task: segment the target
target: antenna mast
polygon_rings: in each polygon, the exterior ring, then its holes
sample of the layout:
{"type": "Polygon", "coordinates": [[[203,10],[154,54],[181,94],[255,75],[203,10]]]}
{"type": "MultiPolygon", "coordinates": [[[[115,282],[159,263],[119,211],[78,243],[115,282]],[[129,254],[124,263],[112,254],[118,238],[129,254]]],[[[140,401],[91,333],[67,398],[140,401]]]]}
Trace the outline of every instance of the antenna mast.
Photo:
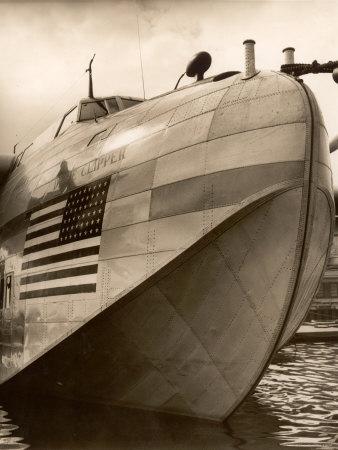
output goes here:
{"type": "Polygon", "coordinates": [[[139,52],[140,62],[142,78],[143,93],[143,97],[145,100],[145,91],[144,78],[143,67],[142,58],[141,47],[140,36],[139,23],[139,19],[137,14],[137,24],[138,34],[139,52]]]}
{"type": "Polygon", "coordinates": [[[89,90],[88,97],[90,98],[94,98],[93,91],[92,71],[92,66],[91,68],[94,59],[95,57],[95,53],[90,61],[88,69],[86,69],[86,72],[89,72],[89,90]]]}

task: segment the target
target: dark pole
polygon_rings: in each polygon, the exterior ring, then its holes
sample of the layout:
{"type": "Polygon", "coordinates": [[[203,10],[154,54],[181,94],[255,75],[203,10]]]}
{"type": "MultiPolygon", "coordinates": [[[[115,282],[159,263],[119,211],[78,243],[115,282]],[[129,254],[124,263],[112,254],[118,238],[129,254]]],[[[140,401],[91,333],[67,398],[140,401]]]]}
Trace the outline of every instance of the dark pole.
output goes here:
{"type": "Polygon", "coordinates": [[[94,98],[93,91],[92,73],[92,68],[91,68],[93,61],[95,57],[95,53],[90,61],[88,69],[87,68],[86,72],[89,72],[89,90],[88,97],[90,98],[94,98]]]}

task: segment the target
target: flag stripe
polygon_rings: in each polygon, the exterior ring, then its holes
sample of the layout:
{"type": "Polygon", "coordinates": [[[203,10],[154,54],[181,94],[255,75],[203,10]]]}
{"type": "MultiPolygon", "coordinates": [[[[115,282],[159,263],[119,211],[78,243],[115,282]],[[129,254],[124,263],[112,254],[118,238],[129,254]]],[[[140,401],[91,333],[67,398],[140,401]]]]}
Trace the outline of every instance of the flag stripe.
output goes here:
{"type": "Polygon", "coordinates": [[[100,246],[98,245],[96,246],[88,247],[61,253],[45,257],[30,261],[24,262],[22,265],[22,270],[28,269],[34,267],[41,266],[47,264],[59,262],[91,255],[98,255],[100,246]]]}
{"type": "Polygon", "coordinates": [[[58,217],[51,219],[45,222],[36,224],[37,225],[29,226],[29,227],[27,231],[29,233],[44,229],[52,225],[57,224],[61,227],[62,220],[62,216],[58,216],[58,217]]]}
{"type": "Polygon", "coordinates": [[[65,278],[68,277],[76,277],[81,275],[85,275],[97,273],[98,267],[97,263],[96,264],[88,265],[76,267],[72,267],[68,269],[64,269],[56,271],[45,272],[27,276],[22,278],[20,282],[21,285],[24,285],[38,282],[65,278]]]}
{"type": "Polygon", "coordinates": [[[67,244],[55,246],[51,248],[43,249],[23,256],[22,262],[24,263],[30,261],[36,260],[41,258],[74,250],[81,248],[91,247],[100,244],[101,236],[95,236],[97,237],[88,238],[81,241],[74,241],[67,244]]]}
{"type": "Polygon", "coordinates": [[[48,213],[61,209],[65,207],[67,202],[68,201],[64,200],[63,201],[56,203],[50,206],[44,207],[46,206],[43,207],[39,210],[33,213],[32,214],[30,220],[31,218],[31,221],[37,218],[45,215],[48,213]]]}
{"type": "Polygon", "coordinates": [[[69,192],[36,206],[29,214],[29,224],[26,236],[22,260],[20,286],[20,299],[32,299],[48,297],[59,299],[70,296],[84,300],[96,292],[99,254],[103,219],[107,194],[110,183],[110,177],[108,177],[77,188],[69,192]]]}
{"type": "Polygon", "coordinates": [[[62,215],[64,211],[64,208],[62,208],[48,213],[36,218],[36,219],[30,221],[30,225],[34,225],[45,221],[52,218],[59,216],[63,216],[62,215]]]}
{"type": "Polygon", "coordinates": [[[41,302],[48,301],[48,300],[54,303],[60,302],[68,302],[68,300],[75,300],[82,301],[93,300],[97,299],[97,291],[93,291],[95,292],[83,293],[74,293],[70,295],[57,295],[49,297],[35,298],[24,300],[24,299],[21,301],[33,304],[35,300],[41,302]]]}
{"type": "Polygon", "coordinates": [[[28,241],[26,240],[25,244],[24,249],[30,248],[37,244],[42,243],[53,240],[54,239],[58,239],[59,237],[59,232],[52,232],[40,237],[34,238],[28,241]]]}
{"type": "Polygon", "coordinates": [[[26,235],[26,241],[28,241],[45,235],[53,232],[59,231],[61,226],[61,219],[60,222],[56,224],[51,225],[44,228],[40,229],[36,231],[31,232],[26,235]]]}
{"type": "Polygon", "coordinates": [[[94,264],[98,262],[98,254],[94,254],[96,255],[91,255],[77,258],[75,262],[71,260],[66,261],[62,261],[46,264],[42,266],[38,266],[25,269],[22,269],[22,276],[26,276],[43,272],[47,272],[47,271],[66,268],[73,267],[76,262],[76,266],[84,265],[89,264],[94,264]]]}
{"type": "Polygon", "coordinates": [[[25,248],[23,254],[24,256],[28,254],[34,253],[40,251],[55,247],[58,245],[59,240],[58,239],[55,239],[44,242],[25,248]]]}
{"type": "Polygon", "coordinates": [[[20,292],[34,291],[39,290],[56,287],[70,286],[88,284],[92,284],[96,283],[97,274],[95,272],[94,274],[82,275],[79,277],[74,277],[59,279],[50,280],[33,283],[26,285],[22,285],[20,288],[20,292]]]}
{"type": "Polygon", "coordinates": [[[28,299],[32,298],[45,297],[70,294],[83,293],[96,292],[96,284],[82,284],[84,285],[66,286],[59,287],[37,290],[29,291],[20,293],[20,299],[28,299]]]}
{"type": "Polygon", "coordinates": [[[32,214],[37,211],[54,204],[59,203],[63,200],[68,198],[69,194],[73,191],[68,191],[70,192],[65,193],[60,196],[61,195],[58,195],[55,197],[46,201],[42,204],[39,204],[32,208],[29,214],[32,214]]]}

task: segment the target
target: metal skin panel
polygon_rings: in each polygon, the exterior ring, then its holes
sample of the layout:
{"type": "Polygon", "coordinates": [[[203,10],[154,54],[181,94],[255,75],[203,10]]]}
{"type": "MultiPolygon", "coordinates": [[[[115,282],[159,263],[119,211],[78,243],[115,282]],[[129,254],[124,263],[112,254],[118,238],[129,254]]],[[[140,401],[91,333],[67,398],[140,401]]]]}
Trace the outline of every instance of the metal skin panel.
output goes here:
{"type": "Polygon", "coordinates": [[[237,101],[244,86],[244,83],[241,82],[240,78],[234,82],[226,92],[226,94],[222,100],[219,106],[222,109],[223,105],[229,103],[237,101]]]}
{"type": "Polygon", "coordinates": [[[327,225],[331,223],[330,210],[330,205],[322,191],[317,190],[317,197],[318,205],[316,208],[312,232],[317,244],[310,247],[308,253],[307,259],[301,284],[299,289],[299,293],[293,306],[290,319],[286,328],[281,345],[285,344],[293,335],[295,331],[299,328],[300,323],[304,320],[304,310],[305,314],[309,308],[311,299],[314,297],[318,287],[318,280],[321,279],[321,274],[326,264],[327,250],[330,240],[330,227],[327,225]]]}
{"type": "MultiPolygon", "coordinates": [[[[276,93],[276,86],[278,86],[279,80],[280,80],[278,75],[276,73],[275,75],[264,77],[261,78],[260,83],[256,92],[257,97],[258,96],[263,96],[272,95],[276,93]]],[[[290,86],[288,86],[288,89],[290,89],[290,86]]]]}
{"type": "Polygon", "coordinates": [[[1,195],[0,202],[0,209],[1,213],[0,224],[1,227],[7,225],[9,221],[15,218],[26,210],[28,204],[31,196],[31,192],[35,189],[36,180],[29,181],[23,178],[21,186],[15,186],[11,189],[9,189],[1,195]]]}
{"type": "MultiPolygon", "coordinates": [[[[46,162],[49,173],[37,189],[37,177],[30,171],[37,154],[41,160],[42,148],[28,153],[3,190],[0,205],[2,223],[7,225],[0,231],[0,256],[6,271],[13,270],[16,279],[15,294],[0,326],[4,329],[10,323],[22,323],[22,350],[14,357],[14,333],[7,334],[1,378],[9,386],[37,388],[45,391],[122,405],[222,420],[236,408],[258,381],[278,345],[288,323],[296,323],[306,306],[303,295],[318,281],[331,235],[326,228],[315,232],[316,204],[320,214],[331,216],[333,211],[324,206],[332,191],[314,201],[316,184],[330,191],[328,169],[318,168],[318,161],[327,161],[325,135],[319,136],[321,119],[314,100],[295,80],[282,74],[262,72],[249,80],[242,80],[240,75],[214,83],[207,80],[94,122],[73,127],[46,147],[46,154],[53,154],[53,168],[46,162]],[[78,187],[107,176],[109,181],[102,227],[95,245],[89,240],[67,244],[76,254],[76,260],[53,257],[60,251],[40,234],[55,236],[60,225],[52,217],[41,224],[40,214],[54,214],[54,205],[67,199],[78,187]],[[96,265],[97,275],[87,273],[79,285],[71,278],[70,270],[96,265]],[[26,275],[41,287],[35,299],[19,286],[26,275]],[[24,255],[17,244],[4,252],[6,242],[27,230],[24,255]],[[320,232],[330,237],[322,243],[322,259],[305,249],[316,244],[320,232]],[[112,131],[105,140],[89,147],[84,142],[108,127],[112,131]],[[22,200],[11,206],[16,186],[21,186],[22,200]],[[70,293],[63,296],[57,280],[63,280],[70,293]],[[96,290],[79,292],[72,288],[94,286],[96,290]],[[44,265],[45,275],[35,267],[36,261],[44,265]],[[53,271],[62,273],[59,278],[48,276],[53,271]],[[30,246],[42,245],[30,254],[30,246]],[[26,215],[25,227],[18,225],[26,215]]],[[[64,219],[61,207],[58,221],[64,219]]]]}
{"type": "Polygon", "coordinates": [[[246,167],[205,175],[158,187],[152,190],[152,196],[150,214],[151,219],[184,213],[234,204],[239,202],[251,194],[258,192],[269,186],[288,180],[296,179],[302,179],[304,168],[304,162],[287,162],[246,167]]]}
{"type": "MultiPolygon", "coordinates": [[[[246,100],[227,101],[227,94],[224,98],[216,112],[209,134],[209,139],[212,139],[259,128],[270,127],[290,123],[305,122],[304,105],[301,88],[296,85],[289,84],[289,90],[279,92],[277,84],[275,93],[265,96],[255,96],[246,100]],[[291,103],[293,105],[292,110],[288,107],[291,103]]],[[[229,92],[235,88],[235,86],[231,86],[229,92]]],[[[246,82],[241,82],[242,85],[246,82]]]]}
{"type": "Polygon", "coordinates": [[[156,159],[158,155],[161,143],[161,141],[166,134],[167,130],[163,130],[140,140],[138,140],[128,145],[125,149],[124,158],[121,163],[121,169],[127,169],[150,160],[156,159]]]}
{"type": "MultiPolygon", "coordinates": [[[[50,352],[38,370],[47,370],[49,383],[44,383],[44,389],[49,389],[58,382],[62,387],[60,393],[72,393],[87,399],[106,401],[121,405],[146,408],[198,416],[218,420],[224,418],[252,386],[270,354],[282,324],[280,311],[285,310],[290,298],[293,274],[298,264],[294,258],[299,244],[298,231],[302,190],[298,188],[276,196],[240,219],[221,223],[220,235],[198,250],[188,254],[186,259],[177,262],[170,271],[148,285],[146,280],[143,292],[120,305],[116,303],[116,309],[108,309],[110,317],[91,329],[87,328],[83,338],[78,332],[74,340],[66,340],[64,346],[54,349],[63,355],[62,369],[57,367],[58,355],[50,352]],[[262,275],[267,279],[268,295],[276,282],[285,295],[271,296],[277,307],[268,314],[260,314],[260,293],[248,293],[242,283],[255,266],[259,270],[256,259],[251,257],[252,253],[267,253],[273,261],[280,230],[278,224],[281,219],[292,233],[285,233],[285,237],[279,248],[279,257],[274,265],[270,264],[263,268],[262,275]],[[256,239],[250,239],[240,270],[233,268],[229,248],[236,254],[236,244],[228,233],[230,229],[245,236],[252,223],[256,224],[256,239]],[[71,366],[72,377],[66,376],[69,371],[68,355],[84,354],[79,342],[86,349],[89,341],[91,348],[85,365],[74,362],[71,366]],[[107,362],[107,371],[97,371],[97,366],[103,358],[107,362]],[[154,376],[154,371],[158,372],[156,390],[152,390],[150,381],[154,376]],[[299,214],[283,214],[289,209],[298,210],[299,214]],[[275,324],[272,331],[268,330],[272,320],[275,324]],[[282,271],[284,276],[273,282],[282,271]],[[86,372],[86,383],[77,381],[83,379],[86,372]],[[228,300],[232,306],[227,308],[228,300]]],[[[36,373],[30,380],[33,386],[37,378],[36,373]]]]}
{"type": "Polygon", "coordinates": [[[111,135],[117,134],[121,131],[136,127],[142,123],[143,118],[147,115],[148,111],[152,109],[158,100],[159,99],[152,99],[152,100],[138,104],[136,108],[132,108],[123,111],[118,114],[114,115],[115,120],[115,124],[110,134],[111,135]]]}
{"type": "Polygon", "coordinates": [[[206,148],[206,163],[205,171],[207,173],[253,165],[291,161],[303,160],[305,149],[305,123],[293,123],[269,128],[254,130],[209,141],[206,148]],[[271,141],[275,143],[271,147],[271,141]],[[242,157],[244,152],[245,158],[242,157]]]}
{"type": "Polygon", "coordinates": [[[186,147],[206,141],[208,137],[211,123],[215,112],[209,112],[202,115],[193,117],[186,121],[173,125],[168,128],[163,140],[162,141],[159,150],[159,155],[164,155],[180,149],[186,147]]]}
{"type": "MultiPolygon", "coordinates": [[[[55,142],[47,147],[43,147],[38,154],[26,152],[21,160],[20,164],[11,177],[5,187],[3,194],[6,197],[9,192],[19,187],[27,181],[36,187],[41,176],[42,178],[39,184],[41,185],[46,178],[44,174],[47,174],[47,180],[53,179],[47,170],[52,170],[57,171],[61,160],[66,160],[72,158],[83,151],[87,149],[87,144],[92,136],[98,132],[98,128],[94,128],[95,132],[92,130],[84,136],[82,134],[77,143],[66,145],[61,141],[57,147],[55,147],[55,142]],[[45,171],[41,174],[41,169],[33,161],[42,160],[46,161],[45,171]]],[[[102,129],[102,124],[99,129],[102,129]]]]}
{"type": "Polygon", "coordinates": [[[69,321],[72,322],[84,322],[88,314],[87,313],[86,302],[81,299],[79,300],[74,300],[70,302],[70,310],[69,321]]]}
{"type": "Polygon", "coordinates": [[[323,188],[321,189],[325,192],[330,193],[332,188],[332,172],[330,168],[325,165],[321,164],[318,164],[318,187],[323,188]]]}
{"type": "MultiPolygon", "coordinates": [[[[173,114],[175,109],[169,107],[165,100],[165,115],[151,117],[144,121],[147,125],[120,131],[113,129],[112,137],[107,139],[101,152],[102,157],[93,169],[93,165],[89,169],[78,163],[84,159],[83,151],[87,152],[87,144],[92,136],[118,122],[121,113],[105,119],[99,119],[98,123],[88,124],[88,128],[82,128],[73,137],[78,139],[73,144],[68,132],[46,147],[38,151],[26,152],[19,168],[8,181],[2,196],[4,202],[16,192],[18,208],[7,208],[9,216],[4,216],[4,221],[8,220],[16,214],[19,208],[23,209],[28,202],[30,192],[36,190],[33,197],[42,198],[45,193],[53,189],[56,179],[38,188],[38,177],[33,176],[33,172],[40,175],[42,171],[37,171],[33,161],[41,156],[46,163],[46,170],[57,161],[63,160],[68,162],[68,170],[74,170],[74,177],[79,172],[92,173],[90,178],[78,180],[83,183],[89,181],[102,170],[102,166],[106,167],[106,154],[114,151],[118,153],[127,145],[132,145],[136,141],[155,134],[159,130],[165,128],[165,124],[173,114]],[[18,187],[22,188],[21,184],[29,182],[29,186],[25,186],[20,197],[18,187]],[[18,178],[18,171],[23,174],[18,178]]],[[[190,144],[191,136],[195,136],[196,142],[205,139],[209,126],[204,117],[201,121],[197,118],[189,123],[190,129],[185,122],[185,127],[170,127],[170,132],[161,137],[158,144],[164,149],[169,146],[166,152],[190,144]]],[[[224,81],[216,83],[213,88],[206,86],[203,91],[223,90],[224,81]]],[[[138,108],[133,108],[137,117],[138,124],[144,114],[141,109],[137,115],[138,108]]],[[[187,92],[182,95],[188,99],[197,95],[196,93],[187,92]]],[[[94,153],[100,149],[92,148],[88,151],[94,153]]],[[[56,173],[58,167],[54,167],[51,173],[56,173]]],[[[175,105],[180,103],[177,99],[175,105]]],[[[112,171],[117,170],[116,166],[112,171]]],[[[160,99],[161,103],[165,99],[160,99]]]]}
{"type": "Polygon", "coordinates": [[[102,242],[100,250],[100,259],[106,259],[115,258],[123,256],[133,256],[139,254],[146,254],[148,246],[148,229],[149,227],[147,221],[139,224],[103,231],[102,236],[102,242]]]}
{"type": "Polygon", "coordinates": [[[46,323],[45,334],[46,334],[45,339],[46,344],[44,345],[48,346],[52,345],[54,342],[63,337],[72,326],[72,325],[73,324],[68,321],[66,322],[52,322],[46,323]]]}
{"type": "Polygon", "coordinates": [[[156,170],[154,178],[153,187],[156,187],[182,180],[204,175],[205,171],[205,163],[206,155],[205,157],[207,142],[195,145],[194,145],[158,158],[157,161],[156,170]]]}
{"type": "MultiPolygon", "coordinates": [[[[54,296],[43,296],[35,298],[30,298],[20,301],[22,302],[26,302],[27,308],[31,305],[38,305],[41,301],[42,308],[41,315],[42,313],[45,321],[46,316],[44,311],[46,303],[57,302],[65,302],[65,295],[56,295],[54,296]]],[[[71,299],[77,301],[77,300],[95,302],[100,293],[99,289],[95,292],[92,292],[84,294],[82,293],[71,294],[71,299]]]]}
{"type": "Polygon", "coordinates": [[[39,303],[35,301],[34,304],[27,305],[26,307],[25,318],[25,322],[27,323],[44,322],[45,320],[45,312],[44,303],[39,303]]]}
{"type": "Polygon", "coordinates": [[[158,158],[153,187],[202,175],[235,168],[252,165],[257,165],[278,162],[303,160],[305,144],[305,123],[294,123],[270,128],[260,129],[212,140],[202,144],[198,144],[158,158]],[[271,140],[275,143],[271,148],[271,140]],[[245,159],[242,157],[245,151],[245,159]]]}
{"type": "Polygon", "coordinates": [[[27,363],[38,355],[43,349],[47,345],[45,340],[46,336],[46,323],[32,322],[34,323],[25,323],[25,333],[24,356],[24,362],[27,363]]]}
{"type": "Polygon", "coordinates": [[[288,320],[286,328],[281,339],[280,346],[286,343],[292,336],[298,328],[305,317],[323,274],[329,255],[329,251],[333,237],[334,223],[334,204],[332,180],[332,173],[330,168],[328,152],[328,142],[326,130],[323,124],[323,118],[318,105],[311,91],[306,87],[306,92],[310,103],[313,127],[312,132],[312,161],[317,162],[312,164],[310,175],[312,179],[311,188],[309,195],[310,200],[308,207],[308,236],[304,243],[303,254],[304,264],[298,289],[295,296],[288,320]]]}
{"type": "Polygon", "coordinates": [[[113,200],[123,197],[129,196],[134,194],[148,190],[151,188],[153,181],[155,170],[156,161],[152,160],[136,166],[132,168],[124,170],[119,173],[113,186],[111,186],[112,195],[110,198],[110,192],[108,195],[108,200],[112,199],[113,200]]]}
{"type": "Polygon", "coordinates": [[[197,116],[216,109],[223,96],[226,95],[226,91],[222,90],[198,98],[177,107],[174,114],[171,119],[170,125],[185,121],[195,116],[197,116]]]}
{"type": "MultiPolygon", "coordinates": [[[[46,166],[46,170],[57,163],[59,164],[53,168],[51,173],[55,173],[59,167],[61,161],[67,161],[68,169],[73,171],[82,173],[84,171],[86,175],[91,174],[90,177],[80,180],[80,184],[90,181],[96,176],[102,176],[101,169],[108,165],[103,162],[107,159],[106,154],[116,151],[118,157],[120,150],[121,142],[128,143],[152,133],[158,129],[165,127],[165,121],[163,124],[163,118],[157,119],[150,123],[148,127],[143,127],[141,134],[133,132],[126,136],[117,136],[120,145],[113,147],[107,142],[102,152],[103,158],[99,159],[98,148],[87,149],[87,145],[91,138],[99,132],[107,128],[113,127],[119,120],[123,120],[123,110],[122,112],[104,119],[98,119],[98,123],[81,124],[80,130],[73,134],[70,131],[58,138],[50,144],[42,147],[39,151],[34,151],[34,148],[26,152],[19,166],[9,179],[1,194],[1,201],[4,205],[15,194],[17,198],[16,203],[10,208],[4,208],[0,219],[5,223],[17,214],[20,209],[24,210],[27,206],[30,196],[34,190],[40,191],[33,194],[36,197],[42,197],[46,192],[50,192],[58,179],[53,179],[45,185],[38,187],[39,176],[41,176],[41,170],[38,170],[34,161],[44,159],[46,166]],[[91,152],[94,157],[98,159],[98,163],[93,165],[87,171],[82,162],[86,159],[84,152],[91,152]]],[[[140,107],[139,117],[145,114],[140,107]]],[[[115,170],[118,168],[113,168],[110,173],[115,170]]],[[[114,135],[115,143],[117,137],[114,135]]],[[[114,157],[113,162],[118,158],[114,157]]],[[[167,121],[171,116],[169,114],[167,121]]]]}
{"type": "MultiPolygon", "coordinates": [[[[329,139],[327,131],[325,127],[324,126],[320,126],[319,133],[319,144],[322,149],[328,148],[329,144],[329,139]]],[[[325,165],[329,168],[331,168],[331,163],[330,154],[325,151],[320,151],[318,154],[318,162],[319,162],[325,165]]]]}
{"type": "MultiPolygon", "coordinates": [[[[249,83],[245,83],[243,84],[238,97],[238,100],[247,100],[255,98],[257,94],[258,89],[261,83],[263,78],[257,78],[255,77],[251,79],[249,83]]],[[[225,96],[225,101],[229,101],[228,100],[225,96]]],[[[262,94],[266,96],[266,93],[262,94]]]]}
{"type": "Polygon", "coordinates": [[[100,280],[99,289],[102,293],[102,304],[105,304],[117,299],[117,295],[133,286],[137,286],[141,281],[145,279],[158,268],[165,266],[168,262],[176,257],[179,251],[162,251],[160,252],[144,254],[135,256],[121,257],[110,259],[101,260],[100,267],[100,280]]]}
{"type": "MultiPolygon", "coordinates": [[[[190,246],[194,241],[196,236],[201,230],[204,234],[239,210],[242,204],[232,206],[208,210],[160,219],[153,221],[149,224],[147,239],[147,247],[143,249],[143,253],[135,256],[128,255],[139,252],[138,240],[134,249],[125,248],[125,254],[116,254],[115,243],[118,239],[114,230],[106,235],[107,243],[105,247],[108,253],[101,253],[100,258],[101,275],[99,277],[101,281],[100,289],[104,298],[113,299],[124,290],[131,286],[136,285],[142,280],[177,256],[184,249],[190,246]]],[[[123,227],[120,231],[133,234],[137,227],[123,227]]],[[[144,230],[144,224],[140,224],[144,230]]],[[[133,244],[127,239],[131,245],[133,244]]]]}
{"type": "Polygon", "coordinates": [[[238,77],[232,77],[215,83],[202,84],[196,85],[193,90],[187,89],[179,89],[171,93],[171,95],[167,97],[160,97],[144,117],[141,122],[144,123],[152,119],[169,111],[174,111],[178,107],[192,101],[198,102],[200,98],[205,99],[205,96],[211,96],[208,98],[214,99],[213,93],[222,90],[227,90],[228,86],[232,84],[238,77]]]}
{"type": "Polygon", "coordinates": [[[51,302],[46,303],[46,322],[57,323],[68,322],[69,312],[69,303],[70,302],[67,301],[63,302],[51,302]]]}
{"type": "Polygon", "coordinates": [[[78,142],[75,146],[71,146],[64,150],[61,155],[57,154],[49,155],[48,153],[43,157],[47,158],[48,164],[45,171],[41,174],[35,167],[36,175],[38,178],[37,188],[43,185],[51,180],[56,178],[58,173],[60,169],[60,159],[66,159],[68,166],[70,170],[79,165],[77,162],[85,163],[90,161],[96,157],[97,153],[96,149],[87,146],[89,138],[87,137],[78,142]]]}
{"type": "Polygon", "coordinates": [[[128,145],[140,139],[146,138],[150,135],[154,134],[166,128],[167,125],[171,118],[173,112],[169,111],[168,113],[153,118],[145,124],[141,124],[137,126],[131,127],[126,128],[128,129],[119,129],[118,125],[114,128],[113,132],[107,139],[102,151],[104,153],[119,148],[119,147],[128,145]]]}
{"type": "Polygon", "coordinates": [[[103,224],[102,226],[103,230],[110,228],[117,228],[123,226],[130,225],[134,223],[147,221],[149,219],[149,215],[151,195],[151,191],[149,190],[143,192],[125,197],[109,202],[107,202],[105,212],[103,224]]]}

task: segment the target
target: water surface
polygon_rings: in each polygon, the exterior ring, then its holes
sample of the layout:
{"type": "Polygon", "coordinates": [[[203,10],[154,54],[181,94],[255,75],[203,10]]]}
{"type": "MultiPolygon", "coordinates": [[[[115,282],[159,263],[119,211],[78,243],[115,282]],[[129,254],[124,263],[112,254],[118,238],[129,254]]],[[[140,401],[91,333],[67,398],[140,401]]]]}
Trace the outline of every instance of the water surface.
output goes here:
{"type": "Polygon", "coordinates": [[[141,450],[145,449],[162,450],[215,450],[248,449],[252,450],[297,449],[305,448],[316,449],[338,449],[338,342],[329,343],[309,343],[288,345],[278,353],[257,388],[225,424],[217,424],[206,421],[127,409],[77,403],[63,400],[40,397],[0,398],[0,449],[83,450],[141,450]]]}

